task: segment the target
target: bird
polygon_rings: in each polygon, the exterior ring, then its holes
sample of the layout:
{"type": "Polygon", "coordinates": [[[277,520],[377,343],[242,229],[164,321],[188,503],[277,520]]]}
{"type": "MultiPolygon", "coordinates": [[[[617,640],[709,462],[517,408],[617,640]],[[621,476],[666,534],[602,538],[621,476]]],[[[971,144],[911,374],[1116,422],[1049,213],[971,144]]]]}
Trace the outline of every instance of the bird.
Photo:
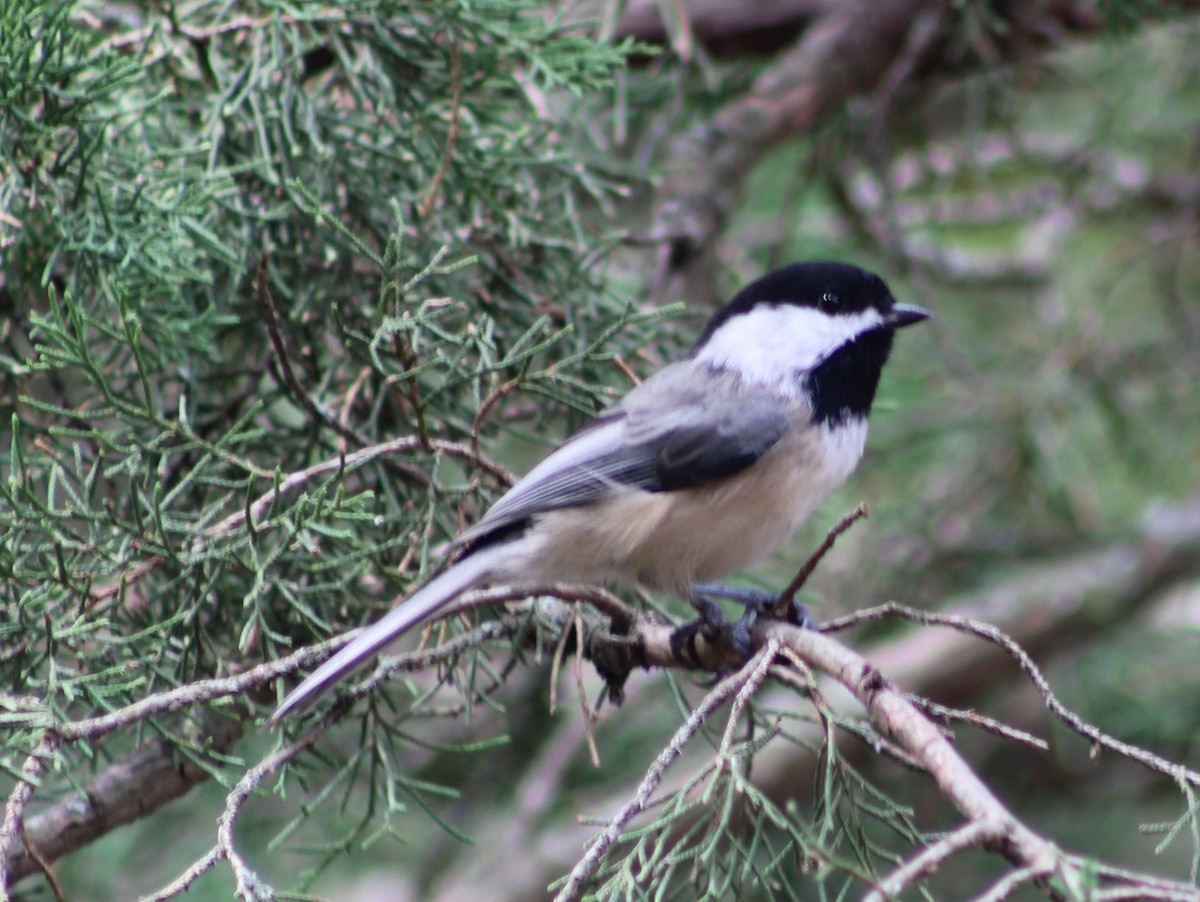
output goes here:
{"type": "MultiPolygon", "coordinates": [[[[355,637],[288,694],[271,718],[273,724],[301,710],[408,630],[425,621],[465,591],[486,584],[542,586],[560,582],[632,585],[687,597],[707,624],[722,616],[713,597],[732,599],[764,613],[770,596],[720,585],[716,580],[749,567],[776,549],[804,523],[827,494],[850,476],[864,454],[868,416],[897,330],[930,318],[928,309],[897,302],[882,277],[854,265],[833,261],[804,261],[781,266],[747,285],[711,316],[687,356],[659,370],[580,428],[523,477],[453,543],[460,553],[450,566],[355,637]]],[[[745,647],[749,635],[742,621],[734,637],[745,647]]]]}

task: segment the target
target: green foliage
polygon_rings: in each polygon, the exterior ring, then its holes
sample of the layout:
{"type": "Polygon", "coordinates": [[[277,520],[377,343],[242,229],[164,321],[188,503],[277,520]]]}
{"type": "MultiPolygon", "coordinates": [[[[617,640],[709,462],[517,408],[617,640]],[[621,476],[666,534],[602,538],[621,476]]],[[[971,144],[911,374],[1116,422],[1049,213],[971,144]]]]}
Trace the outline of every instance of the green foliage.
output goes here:
{"type": "Polygon", "coordinates": [[[625,831],[601,872],[596,899],[838,899],[860,895],[903,859],[904,847],[930,840],[914,826],[912,812],[896,804],[839,755],[835,744],[821,744],[815,719],[790,711],[774,712],[772,724],[758,711],[753,719],[759,734],[719,752],[646,814],[645,822],[625,831]],[[816,783],[801,801],[791,798],[781,805],[754,784],[753,757],[772,741],[778,739],[791,744],[796,760],[817,760],[816,783]],[[791,735],[781,725],[786,720],[800,720],[798,735],[791,735]]]}
{"type": "MultiPolygon", "coordinates": [[[[605,192],[604,175],[574,162],[568,136],[531,114],[525,91],[553,87],[593,92],[609,78],[621,51],[579,42],[515,3],[248,7],[230,22],[221,6],[199,5],[180,23],[146,14],[138,31],[119,27],[139,10],[73,5],[10,9],[4,27],[2,141],[11,234],[5,250],[6,298],[16,318],[5,331],[4,394],[15,401],[4,492],[6,588],[18,635],[65,604],[81,608],[79,632],[31,644],[9,665],[35,674],[52,665],[46,642],[75,647],[114,625],[144,630],[123,651],[172,681],[272,650],[289,615],[315,621],[305,600],[336,594],[357,601],[357,579],[367,573],[408,581],[397,567],[413,534],[447,535],[447,524],[412,517],[445,487],[400,477],[379,460],[349,483],[340,474],[280,501],[255,531],[215,537],[211,528],[290,473],[337,455],[346,438],[313,417],[280,374],[289,367],[318,410],[353,423],[351,446],[406,432],[463,441],[485,396],[507,380],[589,412],[602,402],[604,339],[637,321],[578,269],[597,231],[578,211],[589,192],[605,192]],[[252,273],[264,259],[288,361],[274,354],[252,273]],[[96,594],[138,565],[157,559],[149,574],[98,603],[96,594]],[[109,17],[106,30],[79,27],[88,16],[109,17]]],[[[119,701],[82,676],[59,682],[53,706],[82,695],[90,706],[119,701]]],[[[447,491],[468,498],[487,488],[451,483],[447,491]]]]}
{"type": "MultiPolygon", "coordinates": [[[[660,315],[637,313],[587,269],[608,227],[596,209],[620,184],[586,155],[585,136],[553,122],[540,106],[547,94],[601,97],[628,49],[582,39],[522,2],[315,4],[191,4],[184,10],[97,3],[5,4],[0,13],[1,306],[0,401],[0,684],[33,700],[6,743],[2,763],[11,773],[36,741],[38,723],[118,708],[157,691],[246,668],[318,637],[359,624],[420,577],[437,545],[503,486],[493,465],[479,470],[475,442],[490,448],[501,430],[547,442],[563,431],[563,410],[589,414],[605,404],[625,379],[611,363],[616,345],[647,345],[644,324],[660,315]],[[361,448],[406,435],[417,438],[404,452],[338,464],[361,448]],[[432,448],[439,440],[461,451],[454,462],[432,448]],[[324,463],[307,481],[286,478],[324,463]]],[[[187,748],[187,724],[170,715],[104,744],[105,759],[156,732],[187,748]]],[[[79,744],[62,749],[67,778],[93,752],[79,744]]],[[[388,794],[407,784],[379,770],[388,794]]],[[[383,747],[367,763],[377,769],[393,755],[383,747]]],[[[64,775],[44,785],[49,798],[64,775]]]]}

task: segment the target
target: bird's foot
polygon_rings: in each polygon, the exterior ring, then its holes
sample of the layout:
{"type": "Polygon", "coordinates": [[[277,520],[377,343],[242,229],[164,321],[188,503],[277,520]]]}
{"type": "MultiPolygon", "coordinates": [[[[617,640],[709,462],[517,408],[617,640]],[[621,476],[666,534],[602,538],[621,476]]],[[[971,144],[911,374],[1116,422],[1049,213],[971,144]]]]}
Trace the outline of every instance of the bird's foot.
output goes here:
{"type": "Polygon", "coordinates": [[[721,598],[740,604],[744,607],[744,613],[733,625],[731,631],[731,642],[736,653],[745,661],[752,656],[752,631],[759,617],[777,618],[800,628],[812,628],[815,624],[804,605],[794,598],[785,606],[779,596],[753,589],[706,582],[696,584],[693,588],[695,598],[703,599],[709,605],[716,606],[712,599],[721,598]]]}
{"type": "Polygon", "coordinates": [[[697,618],[681,625],[671,632],[669,641],[673,656],[685,667],[696,668],[701,666],[695,647],[696,637],[701,634],[709,643],[715,642],[728,622],[720,606],[710,598],[696,594],[689,599],[697,611],[697,618]]]}

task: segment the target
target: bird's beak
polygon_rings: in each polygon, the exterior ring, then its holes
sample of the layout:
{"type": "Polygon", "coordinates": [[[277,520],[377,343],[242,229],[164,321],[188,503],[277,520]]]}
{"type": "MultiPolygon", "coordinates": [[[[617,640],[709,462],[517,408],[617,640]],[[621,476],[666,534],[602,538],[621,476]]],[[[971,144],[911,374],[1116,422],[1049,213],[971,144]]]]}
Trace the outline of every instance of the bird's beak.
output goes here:
{"type": "Polygon", "coordinates": [[[895,329],[915,324],[931,317],[933,313],[916,305],[896,304],[892,309],[886,320],[887,325],[895,329]]]}

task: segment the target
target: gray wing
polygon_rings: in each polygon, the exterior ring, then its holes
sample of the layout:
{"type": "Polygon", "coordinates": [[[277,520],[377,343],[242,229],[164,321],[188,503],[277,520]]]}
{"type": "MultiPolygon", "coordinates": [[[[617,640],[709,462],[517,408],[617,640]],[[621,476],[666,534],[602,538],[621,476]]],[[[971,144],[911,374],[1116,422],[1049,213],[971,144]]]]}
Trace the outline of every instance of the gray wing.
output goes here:
{"type": "Polygon", "coordinates": [[[671,391],[671,379],[666,379],[647,392],[650,382],[631,392],[621,404],[592,421],[553,452],[498,501],[479,522],[459,538],[458,544],[471,543],[524,522],[536,514],[564,507],[588,504],[605,498],[620,487],[634,487],[651,492],[665,492],[700,486],[733,475],[755,462],[781,439],[789,424],[783,404],[770,398],[746,397],[723,383],[707,383],[707,392],[671,391]]]}

